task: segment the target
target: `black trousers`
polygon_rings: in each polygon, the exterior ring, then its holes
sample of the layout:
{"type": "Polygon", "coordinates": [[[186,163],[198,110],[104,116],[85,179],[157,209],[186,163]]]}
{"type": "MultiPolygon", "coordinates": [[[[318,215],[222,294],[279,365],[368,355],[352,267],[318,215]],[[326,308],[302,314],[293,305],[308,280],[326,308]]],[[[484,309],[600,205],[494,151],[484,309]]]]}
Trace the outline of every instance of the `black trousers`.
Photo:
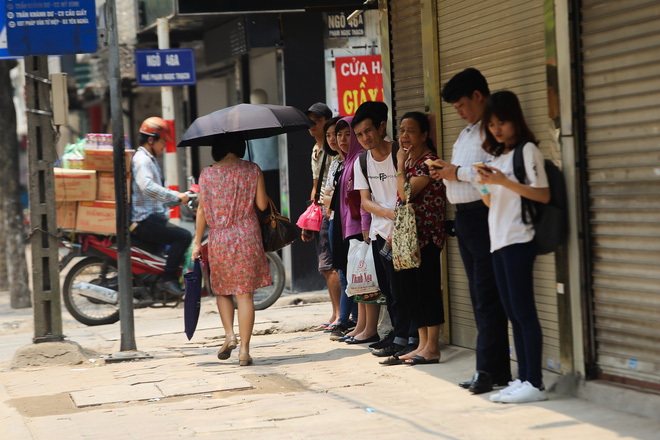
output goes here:
{"type": "Polygon", "coordinates": [[[167,218],[158,214],[153,214],[140,222],[137,227],[133,230],[133,235],[142,241],[150,243],[165,244],[170,246],[168,251],[162,279],[166,281],[177,278],[179,267],[184,255],[192,240],[192,234],[187,230],[169,223],[167,218]]]}
{"type": "Polygon", "coordinates": [[[507,324],[507,318],[498,291],[493,268],[493,262],[490,250],[490,241],[488,225],[488,208],[483,207],[475,209],[456,212],[455,221],[455,228],[461,256],[467,275],[471,300],[478,332],[476,352],[476,370],[488,372],[496,381],[510,380],[511,376],[510,370],[509,347],[507,324]]]}
{"type": "Polygon", "coordinates": [[[380,288],[386,298],[388,312],[393,327],[393,331],[395,338],[394,342],[400,345],[404,345],[408,344],[410,338],[418,338],[418,332],[417,327],[411,319],[407,309],[402,302],[398,288],[397,274],[394,270],[393,262],[380,255],[380,251],[387,241],[378,235],[372,243],[372,247],[376,272],[380,288]]]}

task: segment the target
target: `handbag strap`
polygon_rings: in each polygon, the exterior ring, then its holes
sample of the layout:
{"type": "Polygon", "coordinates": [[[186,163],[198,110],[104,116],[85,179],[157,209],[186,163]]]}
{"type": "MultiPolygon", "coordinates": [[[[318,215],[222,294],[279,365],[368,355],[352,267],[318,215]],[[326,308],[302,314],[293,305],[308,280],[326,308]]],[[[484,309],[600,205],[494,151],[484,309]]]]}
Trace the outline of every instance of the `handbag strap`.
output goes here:
{"type": "Polygon", "coordinates": [[[409,181],[406,181],[404,184],[404,189],[406,201],[406,205],[410,203],[411,191],[411,185],[409,181]]]}
{"type": "Polygon", "coordinates": [[[314,200],[317,204],[320,196],[320,190],[323,180],[327,155],[324,150],[323,154],[324,153],[320,170],[319,177],[317,181],[317,185],[315,193],[314,200]]]}

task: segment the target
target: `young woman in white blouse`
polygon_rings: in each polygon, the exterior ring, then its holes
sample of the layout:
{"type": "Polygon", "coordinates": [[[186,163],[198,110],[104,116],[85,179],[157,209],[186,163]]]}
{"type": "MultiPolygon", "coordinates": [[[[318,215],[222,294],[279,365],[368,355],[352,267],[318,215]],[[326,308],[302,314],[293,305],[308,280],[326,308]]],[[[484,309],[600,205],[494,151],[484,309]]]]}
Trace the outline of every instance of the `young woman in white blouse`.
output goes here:
{"type": "Polygon", "coordinates": [[[533,287],[533,265],[537,253],[534,241],[534,228],[530,221],[523,219],[521,197],[545,204],[550,201],[550,193],[542,155],[536,144],[536,138],[526,124],[519,101],[514,92],[502,91],[490,95],[483,114],[482,125],[484,136],[483,149],[495,157],[488,165],[475,164],[482,183],[487,185],[490,193],[483,195],[484,203],[490,207],[488,219],[494,270],[503,306],[512,325],[518,365],[518,378],[510,383],[508,387],[491,396],[492,402],[519,403],[546,400],[547,396],[542,379],[542,333],[535,302],[533,287]],[[524,183],[520,183],[514,174],[513,156],[515,148],[521,148],[526,175],[524,183]]]}

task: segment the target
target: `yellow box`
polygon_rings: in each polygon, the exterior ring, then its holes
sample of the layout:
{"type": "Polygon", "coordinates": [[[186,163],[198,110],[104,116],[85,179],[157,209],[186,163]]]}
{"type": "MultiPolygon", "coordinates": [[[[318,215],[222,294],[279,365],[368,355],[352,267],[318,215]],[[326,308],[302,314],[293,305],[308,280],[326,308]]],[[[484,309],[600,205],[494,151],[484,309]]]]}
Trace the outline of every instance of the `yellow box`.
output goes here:
{"type": "Polygon", "coordinates": [[[96,199],[97,180],[96,171],[58,168],[54,168],[55,196],[55,201],[91,201],[96,199]]]}
{"type": "Polygon", "coordinates": [[[60,201],[56,203],[57,225],[59,229],[74,229],[76,225],[77,202],[64,202],[60,201]]]}
{"type": "MultiPolygon", "coordinates": [[[[83,169],[88,170],[105,171],[112,172],[114,171],[113,156],[113,149],[103,149],[85,148],[85,158],[83,164],[83,169]]],[[[126,172],[130,174],[131,159],[136,150],[125,150],[126,160],[126,172]]]]}
{"type": "Polygon", "coordinates": [[[88,232],[104,234],[116,234],[116,219],[115,202],[109,201],[84,201],[78,203],[78,207],[76,221],[76,230],[83,232],[88,232]]]}
{"type": "MultiPolygon", "coordinates": [[[[97,178],[98,182],[97,200],[115,201],[115,196],[114,173],[110,172],[98,172],[97,178]]],[[[130,174],[127,177],[127,196],[130,201],[130,174]]]]}

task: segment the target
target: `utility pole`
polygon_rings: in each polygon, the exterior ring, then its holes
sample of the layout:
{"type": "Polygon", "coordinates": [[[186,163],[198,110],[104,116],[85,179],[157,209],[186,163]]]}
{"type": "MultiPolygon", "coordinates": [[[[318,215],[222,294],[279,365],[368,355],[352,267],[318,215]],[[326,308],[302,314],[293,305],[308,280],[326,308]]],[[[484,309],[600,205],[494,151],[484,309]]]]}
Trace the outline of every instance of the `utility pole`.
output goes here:
{"type": "Polygon", "coordinates": [[[116,229],[117,237],[119,289],[121,339],[120,350],[124,352],[137,350],[135,336],[133,306],[133,296],[132,275],[130,255],[130,244],[127,191],[126,180],[125,145],[123,123],[121,87],[121,78],[119,64],[118,37],[115,0],[107,0],[106,5],[106,17],[108,28],[109,60],[110,76],[110,96],[113,139],[113,149],[116,213],[116,229]]]}
{"type": "MultiPolygon", "coordinates": [[[[179,187],[178,164],[176,146],[176,142],[168,142],[167,144],[164,161],[165,169],[165,179],[170,189],[179,192],[179,187]]],[[[174,129],[175,111],[173,86],[161,86],[162,118],[170,124],[170,128],[172,132],[172,137],[176,140],[174,129]]],[[[169,30],[169,23],[167,18],[157,18],[158,49],[170,49],[169,30]]],[[[171,209],[170,216],[170,221],[174,224],[181,224],[180,209],[178,206],[171,209]]]]}
{"type": "Polygon", "coordinates": [[[52,115],[50,99],[50,82],[48,78],[47,56],[25,56],[26,99],[28,126],[28,144],[30,211],[32,229],[31,242],[33,276],[34,316],[35,334],[34,343],[63,341],[61,312],[59,267],[56,212],[54,202],[54,175],[53,168],[56,157],[51,119],[52,115]]]}

